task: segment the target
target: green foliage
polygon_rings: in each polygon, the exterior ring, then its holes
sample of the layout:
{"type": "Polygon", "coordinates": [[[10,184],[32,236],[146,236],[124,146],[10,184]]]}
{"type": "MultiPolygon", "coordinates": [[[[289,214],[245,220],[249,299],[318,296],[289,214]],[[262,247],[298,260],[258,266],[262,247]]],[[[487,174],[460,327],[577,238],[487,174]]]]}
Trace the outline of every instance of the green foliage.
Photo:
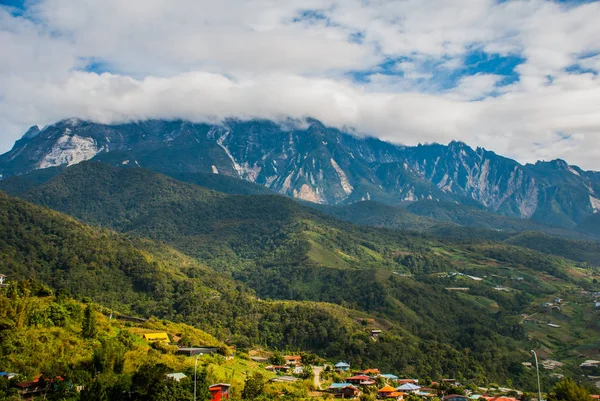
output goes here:
{"type": "Polygon", "coordinates": [[[93,339],[97,336],[96,318],[94,309],[92,304],[88,304],[86,308],[84,313],[84,317],[82,325],[82,336],[86,339],[93,339]]]}
{"type": "Polygon", "coordinates": [[[242,399],[247,400],[254,400],[260,397],[264,392],[266,382],[264,377],[261,373],[255,372],[254,373],[247,375],[242,393],[242,399]]]}
{"type": "MultiPolygon", "coordinates": [[[[500,269],[521,269],[570,283],[578,283],[568,274],[572,262],[518,246],[471,237],[444,239],[343,223],[278,196],[228,196],[140,169],[121,170],[96,163],[84,163],[23,194],[25,198],[70,213],[84,221],[129,233],[124,235],[87,227],[61,215],[0,195],[0,263],[5,263],[15,277],[27,278],[34,274],[57,291],[88,297],[121,313],[191,322],[223,340],[229,339],[241,349],[259,345],[275,348],[305,349],[328,358],[349,360],[354,366],[372,365],[391,371],[420,376],[452,375],[504,382],[512,378],[515,384],[530,386],[530,376],[512,368],[520,363],[526,337],[520,317],[538,297],[556,293],[556,287],[535,280],[514,285],[515,292],[505,293],[493,290],[491,282],[469,283],[469,294],[452,293],[443,288],[456,285],[452,278],[437,279],[436,272],[476,269],[493,276],[500,269]],[[369,330],[384,327],[384,334],[376,341],[370,338],[369,330]],[[143,236],[166,242],[146,241],[143,236]]],[[[0,325],[31,324],[60,327],[63,311],[55,306],[46,309],[33,307],[25,322],[18,319],[0,320],[0,325]]],[[[201,346],[183,334],[181,344],[201,346]]],[[[117,362],[111,362],[112,370],[119,370],[117,362]]],[[[500,232],[497,239],[505,240],[507,236],[500,232]]],[[[157,352],[169,356],[168,349],[157,352]]]]}
{"type": "Polygon", "coordinates": [[[302,372],[298,375],[297,376],[302,379],[305,380],[313,380],[314,376],[314,373],[311,365],[305,365],[302,370],[302,372]]]}
{"type": "Polygon", "coordinates": [[[269,363],[270,363],[276,366],[280,366],[285,365],[285,360],[283,355],[277,350],[273,352],[269,359],[269,363]]]}
{"type": "Polygon", "coordinates": [[[573,379],[567,377],[556,384],[552,391],[548,396],[548,401],[590,401],[590,395],[586,388],[577,384],[573,379]]]}

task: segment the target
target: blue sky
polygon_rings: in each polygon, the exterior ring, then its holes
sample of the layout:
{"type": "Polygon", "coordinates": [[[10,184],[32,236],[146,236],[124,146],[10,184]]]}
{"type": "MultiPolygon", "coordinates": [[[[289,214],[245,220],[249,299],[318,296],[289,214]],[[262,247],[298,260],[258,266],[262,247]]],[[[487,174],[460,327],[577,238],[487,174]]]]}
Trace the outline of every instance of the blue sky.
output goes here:
{"type": "Polygon", "coordinates": [[[46,125],[62,118],[76,117],[109,123],[148,118],[184,118],[196,121],[227,117],[276,119],[314,117],[334,126],[352,126],[357,132],[404,144],[461,140],[473,146],[482,146],[523,162],[560,157],[589,169],[600,169],[600,162],[595,150],[600,144],[600,41],[600,3],[591,1],[397,0],[291,0],[284,2],[232,0],[157,0],[150,3],[143,0],[44,0],[26,1],[4,0],[0,2],[0,37],[9,56],[0,60],[0,151],[5,151],[32,124],[46,125]]]}

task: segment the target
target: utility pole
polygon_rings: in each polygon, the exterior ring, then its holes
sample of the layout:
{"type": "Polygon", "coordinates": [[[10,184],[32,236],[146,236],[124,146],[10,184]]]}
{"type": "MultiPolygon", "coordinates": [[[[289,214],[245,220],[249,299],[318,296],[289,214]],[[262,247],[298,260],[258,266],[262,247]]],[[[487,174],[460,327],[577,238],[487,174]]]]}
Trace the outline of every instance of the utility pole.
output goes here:
{"type": "Polygon", "coordinates": [[[533,350],[531,350],[535,358],[536,370],[537,375],[538,393],[538,401],[542,401],[541,392],[540,377],[539,372],[539,368],[537,355],[535,351],[533,350]]]}

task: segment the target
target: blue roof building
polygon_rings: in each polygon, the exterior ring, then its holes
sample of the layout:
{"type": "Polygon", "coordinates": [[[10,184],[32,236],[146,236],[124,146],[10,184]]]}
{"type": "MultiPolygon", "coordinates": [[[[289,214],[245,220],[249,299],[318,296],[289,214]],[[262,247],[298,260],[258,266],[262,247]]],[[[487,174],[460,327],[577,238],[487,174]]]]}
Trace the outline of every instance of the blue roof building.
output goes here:
{"type": "Polygon", "coordinates": [[[338,362],[338,363],[334,365],[336,369],[343,370],[345,371],[349,369],[350,367],[351,366],[347,363],[343,362],[338,362]]]}

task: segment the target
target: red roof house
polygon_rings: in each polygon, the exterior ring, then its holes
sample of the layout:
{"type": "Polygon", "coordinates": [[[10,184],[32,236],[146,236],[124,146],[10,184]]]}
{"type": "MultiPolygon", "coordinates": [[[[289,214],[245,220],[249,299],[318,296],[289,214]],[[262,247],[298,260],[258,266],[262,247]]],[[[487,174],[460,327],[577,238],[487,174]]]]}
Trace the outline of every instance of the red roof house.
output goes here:
{"type": "Polygon", "coordinates": [[[211,401],[219,401],[229,399],[229,390],[231,385],[226,383],[220,383],[209,386],[209,390],[212,396],[211,401]]]}
{"type": "Polygon", "coordinates": [[[351,383],[355,385],[371,385],[375,383],[372,379],[371,377],[364,375],[357,375],[346,379],[346,382],[351,383]]]}

